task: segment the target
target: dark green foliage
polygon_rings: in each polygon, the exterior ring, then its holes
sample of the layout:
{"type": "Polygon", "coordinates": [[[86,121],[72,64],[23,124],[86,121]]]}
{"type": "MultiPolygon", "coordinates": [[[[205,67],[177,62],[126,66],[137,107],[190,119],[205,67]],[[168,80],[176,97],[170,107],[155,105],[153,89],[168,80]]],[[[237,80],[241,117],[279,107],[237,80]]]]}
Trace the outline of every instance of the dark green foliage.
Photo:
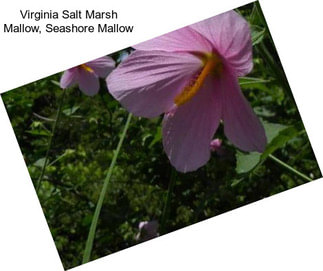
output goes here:
{"type": "MultiPolygon", "coordinates": [[[[165,231],[169,232],[305,183],[304,179],[292,174],[273,161],[266,158],[272,153],[286,163],[313,179],[318,178],[321,174],[295,104],[283,78],[272,69],[259,46],[265,46],[280,70],[280,62],[265,25],[255,7],[252,3],[242,8],[238,11],[247,18],[252,26],[254,47],[254,69],[247,77],[239,79],[244,94],[258,115],[265,122],[269,144],[265,154],[249,154],[240,152],[224,137],[222,125],[215,136],[223,140],[222,153],[214,153],[208,164],[195,172],[187,174],[177,173],[176,181],[170,203],[169,214],[165,224],[165,231]]],[[[65,269],[80,265],[93,213],[111,160],[128,113],[108,93],[104,80],[102,80],[100,93],[92,98],[85,96],[76,88],[67,90],[62,112],[49,156],[49,162],[39,194],[39,198],[65,269]]],[[[151,120],[133,117],[116,165],[100,216],[92,256],[92,260],[120,250],[137,243],[135,237],[138,232],[138,225],[140,221],[157,219],[161,217],[172,169],[162,147],[161,117],[151,120]]],[[[2,95],[27,166],[35,186],[41,172],[41,168],[44,163],[49,137],[62,91],[57,84],[60,78],[60,73],[22,87],[2,95]]],[[[121,51],[112,55],[117,60],[121,51]]]]}

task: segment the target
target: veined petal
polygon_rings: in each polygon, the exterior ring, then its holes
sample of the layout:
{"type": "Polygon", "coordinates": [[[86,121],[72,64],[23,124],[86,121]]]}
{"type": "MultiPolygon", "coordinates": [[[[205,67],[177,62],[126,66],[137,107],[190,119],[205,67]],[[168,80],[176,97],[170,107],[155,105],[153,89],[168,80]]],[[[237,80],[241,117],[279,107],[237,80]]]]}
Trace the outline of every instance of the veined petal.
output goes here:
{"type": "Polygon", "coordinates": [[[76,77],[78,72],[76,68],[73,68],[66,70],[63,74],[60,80],[60,84],[61,88],[65,89],[71,86],[76,83],[76,77]]]}
{"type": "Polygon", "coordinates": [[[227,69],[217,81],[216,79],[216,87],[221,90],[220,95],[217,94],[217,98],[222,101],[223,106],[222,113],[222,117],[224,124],[224,131],[229,140],[240,149],[244,151],[254,151],[263,152],[266,146],[267,141],[264,129],[260,121],[243,95],[240,89],[237,78],[229,71],[227,69]]]}
{"type": "Polygon", "coordinates": [[[160,51],[146,51],[136,50],[109,75],[107,79],[108,88],[112,96],[116,99],[129,111],[138,116],[142,116],[148,118],[155,117],[170,110],[174,105],[174,98],[185,86],[189,80],[202,67],[202,63],[200,59],[188,53],[172,53],[160,51]]]}
{"type": "Polygon", "coordinates": [[[206,164],[210,157],[210,143],[219,124],[221,112],[221,104],[215,99],[214,84],[208,79],[205,83],[200,91],[188,102],[178,107],[175,112],[172,112],[165,114],[163,122],[163,143],[164,149],[172,165],[180,172],[186,172],[193,171],[206,164]]]}
{"type": "Polygon", "coordinates": [[[104,78],[110,73],[115,66],[115,62],[112,58],[108,56],[104,56],[95,60],[87,62],[86,65],[90,67],[99,77],[104,78]]]}
{"type": "Polygon", "coordinates": [[[100,87],[99,80],[98,76],[93,72],[90,72],[80,68],[78,69],[77,80],[78,81],[80,90],[84,93],[89,96],[93,96],[98,93],[100,87]]]}
{"type": "Polygon", "coordinates": [[[205,38],[200,34],[188,27],[182,28],[163,35],[144,42],[138,44],[132,47],[139,50],[158,50],[172,52],[179,52],[177,51],[186,52],[211,52],[213,47],[211,43],[205,38]]]}
{"type": "Polygon", "coordinates": [[[210,41],[216,50],[228,63],[234,71],[237,76],[243,76],[247,74],[251,71],[253,66],[252,59],[252,44],[250,28],[246,20],[234,11],[229,11],[216,16],[197,23],[190,26],[192,28],[210,41]]]}

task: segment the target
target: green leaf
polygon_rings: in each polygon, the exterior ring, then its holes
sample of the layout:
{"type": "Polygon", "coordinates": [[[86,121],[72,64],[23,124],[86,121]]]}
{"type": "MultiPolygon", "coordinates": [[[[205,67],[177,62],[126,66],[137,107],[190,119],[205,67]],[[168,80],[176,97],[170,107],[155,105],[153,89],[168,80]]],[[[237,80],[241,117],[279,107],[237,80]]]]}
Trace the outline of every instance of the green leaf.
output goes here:
{"type": "Polygon", "coordinates": [[[248,77],[241,77],[240,76],[239,81],[240,86],[249,85],[257,84],[262,83],[267,83],[271,81],[269,80],[265,80],[260,78],[248,77]]]}
{"type": "Polygon", "coordinates": [[[259,116],[264,117],[273,117],[275,116],[275,112],[272,111],[267,108],[266,108],[262,106],[255,106],[253,109],[255,113],[259,116]]]}
{"type": "Polygon", "coordinates": [[[44,165],[45,161],[45,157],[38,159],[33,165],[37,167],[42,168],[44,165]]]}
{"type": "Polygon", "coordinates": [[[51,80],[51,84],[52,83],[56,86],[61,87],[59,82],[55,80],[51,80]]]}
{"type": "Polygon", "coordinates": [[[267,139],[267,140],[268,145],[280,132],[287,128],[288,128],[288,126],[280,124],[275,123],[263,122],[264,127],[267,139]]]}
{"type": "Polygon", "coordinates": [[[62,111],[66,116],[70,116],[76,112],[80,107],[81,106],[73,106],[73,107],[65,109],[62,111]]]}
{"type": "Polygon", "coordinates": [[[25,131],[28,133],[34,135],[48,136],[52,135],[50,134],[52,133],[46,130],[27,130],[29,131],[25,131]]]}
{"type": "Polygon", "coordinates": [[[237,162],[236,167],[236,172],[239,174],[247,173],[251,171],[256,168],[259,164],[263,163],[268,156],[275,151],[285,145],[288,141],[292,139],[299,134],[303,130],[298,127],[300,125],[292,126],[287,126],[279,124],[265,122],[263,123],[267,139],[267,145],[265,150],[262,154],[257,152],[245,153],[238,151],[237,150],[236,157],[237,162]]]}
{"type": "Polygon", "coordinates": [[[237,162],[236,167],[236,172],[239,174],[246,173],[250,171],[259,163],[261,155],[261,153],[255,152],[253,152],[246,154],[238,151],[236,155],[237,162]]]}
{"type": "Polygon", "coordinates": [[[239,84],[242,89],[244,89],[248,90],[253,89],[259,91],[267,92],[271,92],[273,90],[268,89],[269,84],[268,83],[272,82],[272,79],[266,79],[250,77],[240,77],[239,80],[239,84]]]}
{"type": "Polygon", "coordinates": [[[262,28],[258,26],[253,26],[255,25],[251,26],[251,34],[252,42],[253,46],[259,43],[263,40],[264,36],[265,36],[266,30],[265,28],[262,28]]]}
{"type": "Polygon", "coordinates": [[[300,132],[300,131],[293,126],[291,126],[279,132],[278,136],[276,136],[270,141],[266,148],[261,157],[262,160],[266,159],[268,156],[279,148],[286,144],[287,142],[297,136],[300,132]]]}

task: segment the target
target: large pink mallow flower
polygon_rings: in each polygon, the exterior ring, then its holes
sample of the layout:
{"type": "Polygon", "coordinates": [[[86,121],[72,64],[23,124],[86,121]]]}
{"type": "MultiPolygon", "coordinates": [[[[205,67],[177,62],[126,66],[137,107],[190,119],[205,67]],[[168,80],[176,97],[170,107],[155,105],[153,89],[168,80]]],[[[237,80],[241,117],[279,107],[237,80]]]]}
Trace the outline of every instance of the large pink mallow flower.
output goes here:
{"type": "Polygon", "coordinates": [[[95,60],[87,62],[87,63],[79,65],[70,69],[66,70],[63,74],[60,81],[60,86],[64,89],[69,87],[75,84],[78,84],[81,91],[88,96],[92,96],[98,93],[100,86],[99,77],[104,78],[110,73],[115,66],[115,62],[112,58],[108,56],[104,56],[95,60]]]}
{"type": "Polygon", "coordinates": [[[252,69],[252,46],[250,30],[247,22],[233,10],[211,18],[134,46],[136,50],[109,75],[107,79],[108,88],[112,95],[126,108],[135,115],[150,118],[165,113],[163,123],[163,143],[164,149],[172,165],[179,171],[184,172],[193,171],[206,164],[210,157],[210,143],[222,119],[225,134],[232,143],[242,150],[263,152],[266,144],[266,138],[263,126],[241,92],[238,82],[238,77],[248,74],[252,69]]]}

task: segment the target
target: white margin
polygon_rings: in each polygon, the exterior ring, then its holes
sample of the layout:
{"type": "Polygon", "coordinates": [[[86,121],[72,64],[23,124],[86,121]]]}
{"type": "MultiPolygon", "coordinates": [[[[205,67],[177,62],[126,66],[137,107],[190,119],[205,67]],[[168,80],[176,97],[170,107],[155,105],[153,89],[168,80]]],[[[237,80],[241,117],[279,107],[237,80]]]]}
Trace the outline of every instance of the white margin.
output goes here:
{"type": "MultiPolygon", "coordinates": [[[[322,217],[323,203],[323,181],[319,180],[279,194],[145,243],[100,259],[73,269],[80,270],[228,270],[323,270],[323,263],[321,255],[323,240],[323,221],[322,217]]],[[[17,13],[21,8],[34,9],[81,9],[88,8],[102,10],[113,8],[120,13],[122,24],[135,24],[136,30],[132,35],[118,35],[106,37],[96,35],[88,37],[82,35],[42,37],[38,36],[18,35],[9,38],[0,35],[0,72],[1,76],[0,91],[5,91],[47,76],[75,65],[159,35],[230,9],[238,7],[251,1],[228,0],[224,1],[146,1],[65,1],[59,0],[48,2],[37,0],[22,1],[13,0],[0,3],[0,26],[9,20],[20,24],[17,13]]],[[[26,168],[24,161],[3,105],[1,100],[0,106],[0,212],[2,216],[0,230],[0,270],[63,270],[60,260],[26,168]]],[[[261,4],[312,145],[321,168],[323,159],[323,148],[320,143],[323,136],[321,116],[323,115],[321,78],[323,57],[321,1],[262,0],[261,4]]]]}

